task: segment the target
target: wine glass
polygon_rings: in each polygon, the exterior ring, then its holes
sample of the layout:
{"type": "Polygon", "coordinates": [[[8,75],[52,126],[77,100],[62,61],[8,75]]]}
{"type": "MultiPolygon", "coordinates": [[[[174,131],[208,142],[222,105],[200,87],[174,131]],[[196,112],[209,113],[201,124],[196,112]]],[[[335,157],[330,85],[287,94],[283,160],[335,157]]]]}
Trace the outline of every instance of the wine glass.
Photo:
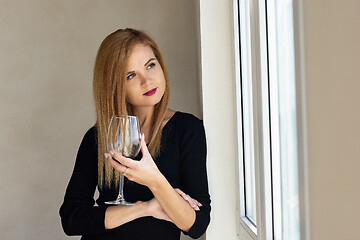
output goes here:
{"type": "MultiPolygon", "coordinates": [[[[137,156],[140,150],[140,128],[139,121],[138,117],[134,116],[117,115],[113,115],[110,122],[108,130],[107,139],[107,148],[109,152],[112,151],[117,152],[126,157],[133,158],[137,156]]],[[[125,201],[123,192],[124,182],[124,173],[120,174],[119,189],[119,193],[117,199],[113,201],[109,201],[105,202],[106,204],[117,205],[135,205],[134,203],[130,203],[125,201]]]]}

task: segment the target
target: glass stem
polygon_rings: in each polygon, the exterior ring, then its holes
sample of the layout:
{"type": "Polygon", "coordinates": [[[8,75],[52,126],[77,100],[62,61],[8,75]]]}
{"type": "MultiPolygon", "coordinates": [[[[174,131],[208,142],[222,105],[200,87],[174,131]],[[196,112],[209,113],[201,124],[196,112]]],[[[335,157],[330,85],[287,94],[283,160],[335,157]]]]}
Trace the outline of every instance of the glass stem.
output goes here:
{"type": "Polygon", "coordinates": [[[121,174],[120,176],[119,183],[119,189],[118,200],[122,201],[126,200],[124,198],[123,192],[124,182],[124,175],[121,174]]]}

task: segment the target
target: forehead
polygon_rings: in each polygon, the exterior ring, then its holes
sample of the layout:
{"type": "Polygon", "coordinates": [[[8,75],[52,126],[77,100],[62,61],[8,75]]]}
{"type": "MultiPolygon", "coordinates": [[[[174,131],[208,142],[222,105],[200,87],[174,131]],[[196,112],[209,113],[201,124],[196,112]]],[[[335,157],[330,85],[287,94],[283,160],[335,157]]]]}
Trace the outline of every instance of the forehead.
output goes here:
{"type": "Polygon", "coordinates": [[[152,50],[149,46],[141,44],[136,44],[133,48],[128,59],[128,67],[130,67],[133,65],[141,64],[143,66],[150,58],[154,58],[155,56],[152,50]]]}

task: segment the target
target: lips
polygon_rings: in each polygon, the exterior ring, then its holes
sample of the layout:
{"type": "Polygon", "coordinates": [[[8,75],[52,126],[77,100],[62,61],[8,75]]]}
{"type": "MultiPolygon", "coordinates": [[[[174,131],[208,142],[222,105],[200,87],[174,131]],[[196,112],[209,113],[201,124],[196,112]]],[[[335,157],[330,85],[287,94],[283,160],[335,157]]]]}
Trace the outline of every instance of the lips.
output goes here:
{"type": "Polygon", "coordinates": [[[151,96],[155,94],[157,90],[157,88],[154,88],[150,90],[143,94],[143,95],[147,96],[151,96]]]}

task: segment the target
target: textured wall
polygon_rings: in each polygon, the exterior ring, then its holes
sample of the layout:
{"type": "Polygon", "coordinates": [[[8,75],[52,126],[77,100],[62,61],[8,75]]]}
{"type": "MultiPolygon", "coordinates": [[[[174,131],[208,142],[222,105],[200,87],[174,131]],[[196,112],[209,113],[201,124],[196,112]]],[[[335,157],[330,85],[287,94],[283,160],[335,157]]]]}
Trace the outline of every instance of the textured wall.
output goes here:
{"type": "Polygon", "coordinates": [[[360,177],[359,171],[360,167],[360,110],[359,106],[360,100],[359,59],[360,53],[360,16],[358,11],[360,4],[359,0],[346,0],[342,1],[330,0],[321,0],[317,1],[305,0],[304,5],[305,60],[306,74],[306,94],[307,110],[306,114],[308,129],[308,171],[311,239],[316,240],[339,239],[349,240],[359,238],[360,193],[359,189],[360,177]]]}
{"type": "Polygon", "coordinates": [[[1,153],[0,166],[0,239],[66,239],[61,227],[58,212],[73,166],[77,149],[84,133],[95,121],[92,93],[92,72],[95,56],[100,43],[107,34],[119,28],[132,27],[148,31],[160,45],[167,63],[171,82],[171,107],[201,116],[201,106],[199,84],[198,21],[196,1],[190,0],[177,1],[161,0],[116,0],[101,1],[91,0],[52,0],[48,1],[0,0],[0,149],[1,153]]]}

